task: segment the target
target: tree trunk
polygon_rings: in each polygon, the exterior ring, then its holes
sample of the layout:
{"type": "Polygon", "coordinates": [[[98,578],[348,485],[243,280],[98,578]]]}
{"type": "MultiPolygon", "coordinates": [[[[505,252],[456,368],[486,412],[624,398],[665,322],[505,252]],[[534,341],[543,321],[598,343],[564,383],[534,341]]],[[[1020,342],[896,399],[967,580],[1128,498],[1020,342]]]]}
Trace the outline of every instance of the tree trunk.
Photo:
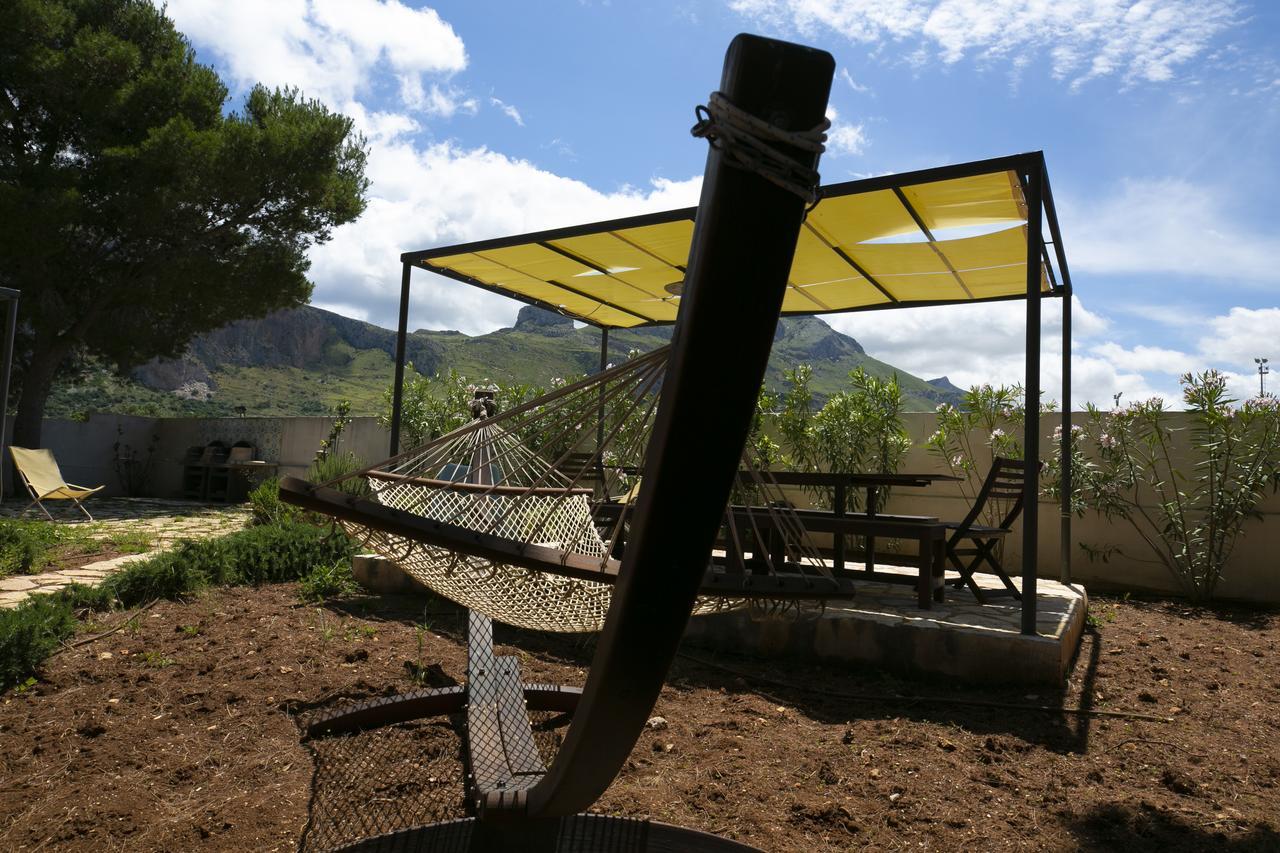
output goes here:
{"type": "Polygon", "coordinates": [[[12,443],[18,447],[40,448],[42,422],[47,401],[57,370],[71,349],[69,345],[59,341],[52,346],[38,347],[33,354],[29,367],[24,373],[21,394],[15,418],[12,443]]]}

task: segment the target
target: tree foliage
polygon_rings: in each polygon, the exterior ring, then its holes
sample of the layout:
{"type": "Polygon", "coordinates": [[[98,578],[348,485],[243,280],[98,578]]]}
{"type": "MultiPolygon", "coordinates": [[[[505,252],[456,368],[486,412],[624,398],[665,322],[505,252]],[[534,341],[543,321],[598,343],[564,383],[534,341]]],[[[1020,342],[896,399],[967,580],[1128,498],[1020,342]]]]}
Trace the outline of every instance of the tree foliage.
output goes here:
{"type": "MultiPolygon", "coordinates": [[[[776,415],[776,430],[782,441],[781,448],[767,448],[775,459],[797,470],[840,473],[892,472],[898,470],[912,443],[903,422],[904,397],[896,374],[886,379],[879,378],[858,367],[849,373],[849,387],[835,394],[816,412],[812,409],[813,394],[810,388],[812,371],[809,365],[802,364],[784,374],[789,388],[775,401],[781,405],[776,415]]],[[[834,497],[829,488],[813,489],[815,499],[829,507],[834,497]]],[[[855,489],[848,498],[852,506],[857,507],[861,496],[855,489]]]]}
{"type": "Polygon", "coordinates": [[[349,120],[292,90],[251,89],[239,111],[223,111],[228,92],[213,70],[196,62],[190,46],[161,10],[145,0],[16,0],[8,4],[0,39],[0,213],[0,285],[22,290],[23,367],[18,432],[37,438],[44,401],[57,368],[72,352],[89,351],[125,368],[158,356],[179,356],[192,336],[236,320],[303,303],[309,296],[307,249],[362,212],[366,187],[364,143],[349,120]]]}

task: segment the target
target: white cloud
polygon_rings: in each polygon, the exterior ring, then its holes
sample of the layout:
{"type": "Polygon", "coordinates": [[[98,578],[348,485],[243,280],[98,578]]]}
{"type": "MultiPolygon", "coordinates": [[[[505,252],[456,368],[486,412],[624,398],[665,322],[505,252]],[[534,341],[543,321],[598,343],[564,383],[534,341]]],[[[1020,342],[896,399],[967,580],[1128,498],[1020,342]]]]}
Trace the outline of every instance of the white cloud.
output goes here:
{"type": "Polygon", "coordinates": [[[866,135],[864,124],[851,124],[840,121],[838,109],[833,105],[829,105],[827,111],[827,118],[832,123],[827,135],[826,151],[829,156],[860,155],[864,150],[869,141],[866,135]]]}
{"type": "MultiPolygon", "coordinates": [[[[447,141],[423,146],[415,134],[422,129],[415,115],[373,110],[379,84],[397,83],[402,104],[426,116],[446,117],[477,112],[479,101],[449,84],[449,75],[466,67],[466,52],[451,26],[430,9],[413,9],[395,0],[277,0],[264,4],[251,0],[171,0],[169,13],[200,50],[215,53],[231,78],[245,84],[296,85],[351,117],[369,142],[367,209],[359,220],[335,230],[331,241],[310,250],[315,304],[390,327],[396,323],[401,252],[697,203],[701,177],[682,181],[654,178],[648,187],[605,192],[487,148],[466,148],[447,141]]],[[[478,334],[511,324],[519,307],[514,301],[424,273],[416,273],[411,316],[412,327],[451,328],[478,334]]],[[[520,124],[523,118],[515,107],[493,97],[490,102],[520,124]]],[[[555,148],[570,156],[572,152],[557,141],[555,148]]]]}
{"type": "Polygon", "coordinates": [[[1199,340],[1199,349],[1207,358],[1246,370],[1256,356],[1270,358],[1280,371],[1280,307],[1257,309],[1234,307],[1227,314],[1210,318],[1207,324],[1211,332],[1199,340]]]}
{"type": "Polygon", "coordinates": [[[524,123],[522,116],[518,109],[514,106],[506,103],[500,99],[492,96],[490,100],[491,105],[495,106],[515,122],[518,126],[523,127],[524,123]]]}
{"type": "Polygon", "coordinates": [[[168,0],[166,10],[181,31],[203,48],[211,49],[225,64],[229,76],[241,87],[260,81],[269,86],[294,86],[338,109],[369,88],[376,72],[390,72],[401,80],[403,88],[425,92],[424,75],[448,75],[466,68],[467,59],[462,39],[430,8],[413,9],[396,0],[229,0],[168,0]]]}
{"type": "Polygon", "coordinates": [[[1274,286],[1276,257],[1280,255],[1280,233],[1252,228],[1234,209],[1239,187],[1222,190],[1177,179],[1124,180],[1115,196],[1093,200],[1065,199],[1059,208],[1072,270],[1111,274],[1178,275],[1274,286]]]}
{"type": "Polygon", "coordinates": [[[1115,366],[1119,369],[1145,373],[1152,372],[1178,375],[1195,369],[1200,365],[1196,357],[1182,351],[1140,344],[1129,350],[1111,340],[1090,348],[1092,353],[1115,366]]]}
{"type": "MultiPolygon", "coordinates": [[[[367,172],[373,184],[368,208],[360,220],[336,230],[331,242],[313,249],[310,277],[316,283],[314,302],[358,307],[371,322],[393,327],[397,311],[401,252],[697,204],[701,177],[680,181],[655,178],[645,190],[627,187],[609,194],[515,158],[482,148],[466,149],[447,142],[420,149],[404,138],[372,144],[367,172]]],[[[520,305],[511,300],[421,272],[415,272],[410,328],[454,328],[474,335],[512,324],[520,305]]]]}
{"type": "MultiPolygon", "coordinates": [[[[987,382],[1009,384],[1025,381],[1025,302],[995,302],[983,304],[913,308],[824,316],[824,320],[837,329],[856,338],[871,356],[926,379],[945,375],[961,388],[987,382]]],[[[1116,389],[1145,394],[1151,390],[1141,374],[1080,354],[1089,341],[1109,330],[1108,322],[1075,299],[1072,310],[1073,344],[1073,396],[1078,405],[1085,400],[1109,400],[1116,389]]],[[[1041,383],[1046,399],[1061,399],[1061,300],[1052,299],[1042,302],[1042,328],[1041,383]]]]}
{"type": "Polygon", "coordinates": [[[915,42],[907,61],[921,65],[935,55],[944,63],[955,63],[969,55],[982,63],[1008,62],[1016,72],[1046,47],[1053,75],[1077,86],[1094,78],[1117,76],[1125,83],[1162,82],[1173,77],[1177,68],[1206,51],[1218,35],[1243,20],[1238,0],[964,0],[730,0],[729,7],[765,26],[811,34],[823,29],[834,31],[852,41],[867,44],[915,42]]]}
{"type": "MultiPolygon", "coordinates": [[[[1253,359],[1257,357],[1280,359],[1280,308],[1252,309],[1236,306],[1224,314],[1198,319],[1197,326],[1211,330],[1196,341],[1194,350],[1187,351],[1143,345],[1126,348],[1110,341],[1090,347],[1090,354],[1117,369],[1141,374],[1162,376],[1160,384],[1173,385],[1174,377],[1211,368],[1219,369],[1227,378],[1229,391],[1240,400],[1257,394],[1257,376],[1253,359]]],[[[1176,390],[1161,396],[1176,404],[1182,397],[1176,390]]],[[[1127,399],[1141,399],[1140,394],[1126,393],[1127,399]]]]}
{"type": "Polygon", "coordinates": [[[853,91],[862,94],[870,94],[871,90],[869,86],[860,83],[855,80],[846,67],[841,67],[839,71],[839,78],[845,82],[853,91]]]}
{"type": "Polygon", "coordinates": [[[844,124],[833,127],[829,132],[827,147],[829,152],[834,155],[857,155],[862,153],[868,141],[862,124],[853,125],[844,124]]]}
{"type": "MultiPolygon", "coordinates": [[[[1143,344],[1127,347],[1104,337],[1114,331],[1104,318],[1086,309],[1076,297],[1073,303],[1073,341],[1072,382],[1073,408],[1087,404],[1108,405],[1117,391],[1130,401],[1162,396],[1172,407],[1182,406],[1178,376],[1215,367],[1226,375],[1230,392],[1241,400],[1258,393],[1254,357],[1268,357],[1280,365],[1280,308],[1232,308],[1226,313],[1198,321],[1208,331],[1190,350],[1143,344]]],[[[926,379],[944,375],[963,389],[980,383],[1011,384],[1024,382],[1025,303],[1012,302],[981,305],[948,306],[829,316],[825,318],[833,327],[856,338],[870,355],[926,379]],[[973,329],[980,328],[983,334],[975,337],[973,329]]],[[[1057,299],[1043,302],[1041,381],[1046,399],[1061,399],[1061,307],[1057,299]]]]}
{"type": "Polygon", "coordinates": [[[443,87],[435,83],[425,93],[418,87],[416,78],[407,77],[402,79],[402,95],[407,105],[413,108],[421,110],[427,115],[448,119],[459,113],[467,115],[475,115],[480,107],[477,100],[451,87],[443,87]]]}

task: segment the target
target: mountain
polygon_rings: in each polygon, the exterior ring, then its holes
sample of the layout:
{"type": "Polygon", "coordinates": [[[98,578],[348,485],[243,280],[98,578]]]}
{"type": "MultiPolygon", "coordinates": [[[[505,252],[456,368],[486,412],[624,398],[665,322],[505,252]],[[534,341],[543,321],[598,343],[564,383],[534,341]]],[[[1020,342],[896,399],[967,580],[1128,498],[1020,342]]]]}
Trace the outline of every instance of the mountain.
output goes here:
{"type": "Polygon", "coordinates": [[[958,398],[964,395],[964,390],[953,384],[946,375],[930,380],[926,380],[928,384],[941,391],[958,398]]]}
{"type": "MultiPolygon", "coordinates": [[[[123,378],[103,369],[89,370],[75,382],[59,384],[49,402],[49,416],[74,416],[85,411],[113,411],[155,415],[230,415],[241,405],[248,415],[326,415],[340,399],[351,400],[353,415],[378,414],[393,373],[395,332],[310,306],[276,312],[262,319],[240,321],[194,339],[182,359],[150,361],[123,378]]],[[[599,362],[600,332],[539,308],[524,307],[512,327],[473,337],[454,331],[417,330],[406,336],[407,355],[417,372],[429,375],[450,369],[476,381],[493,380],[548,385],[552,379],[595,371],[599,362]]],[[[783,372],[805,362],[813,367],[812,387],[819,402],[847,387],[848,372],[859,366],[880,377],[898,373],[910,410],[932,410],[940,401],[956,402],[959,391],[943,378],[927,382],[868,356],[855,339],[837,332],[818,317],[790,317],[780,320],[766,379],[772,388],[784,386],[783,372]]],[[[616,364],[631,350],[649,351],[670,341],[671,327],[610,331],[608,358],[616,364]]],[[[731,344],[723,352],[727,363],[732,357],[731,344]]]]}

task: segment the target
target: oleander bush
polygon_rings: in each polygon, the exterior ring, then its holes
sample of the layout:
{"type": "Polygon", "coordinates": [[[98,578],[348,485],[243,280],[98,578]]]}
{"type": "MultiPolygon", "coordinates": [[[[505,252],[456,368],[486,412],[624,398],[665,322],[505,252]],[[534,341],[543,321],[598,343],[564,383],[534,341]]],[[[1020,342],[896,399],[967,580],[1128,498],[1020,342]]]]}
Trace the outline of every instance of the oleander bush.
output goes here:
{"type": "MultiPolygon", "coordinates": [[[[1144,544],[1145,558],[1159,561],[1178,581],[1189,597],[1200,602],[1211,598],[1245,524],[1260,517],[1257,507],[1267,493],[1280,489],[1280,398],[1260,396],[1242,403],[1228,395],[1225,375],[1215,370],[1180,377],[1189,419],[1173,419],[1163,399],[1155,398],[1106,411],[1090,406],[1086,425],[1074,427],[1070,436],[1073,461],[1072,507],[1079,512],[1092,508],[1108,519],[1128,523],[1144,544]]],[[[1057,454],[1048,460],[1046,483],[1058,483],[1057,454]]],[[[1120,548],[1085,548],[1092,558],[1106,559],[1120,548]]],[[[1054,439],[1064,440],[1059,430],[1054,439]]]]}

